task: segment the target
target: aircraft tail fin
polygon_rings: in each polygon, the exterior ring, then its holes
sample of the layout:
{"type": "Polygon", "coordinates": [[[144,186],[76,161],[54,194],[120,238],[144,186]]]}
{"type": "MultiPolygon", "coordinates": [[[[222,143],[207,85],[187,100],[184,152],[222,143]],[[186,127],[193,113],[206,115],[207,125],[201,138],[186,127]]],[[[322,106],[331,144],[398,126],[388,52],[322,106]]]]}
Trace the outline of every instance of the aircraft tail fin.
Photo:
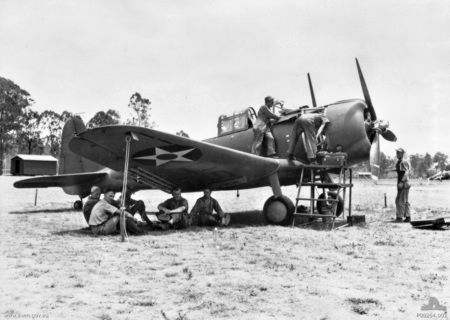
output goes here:
{"type": "Polygon", "coordinates": [[[86,127],[82,119],[78,117],[73,117],[68,120],[65,124],[62,131],[61,144],[61,149],[59,159],[59,169],[58,173],[61,174],[82,173],[99,171],[104,168],[104,167],[94,162],[72,152],[69,148],[69,143],[73,136],[82,132],[86,130],[86,127]]]}

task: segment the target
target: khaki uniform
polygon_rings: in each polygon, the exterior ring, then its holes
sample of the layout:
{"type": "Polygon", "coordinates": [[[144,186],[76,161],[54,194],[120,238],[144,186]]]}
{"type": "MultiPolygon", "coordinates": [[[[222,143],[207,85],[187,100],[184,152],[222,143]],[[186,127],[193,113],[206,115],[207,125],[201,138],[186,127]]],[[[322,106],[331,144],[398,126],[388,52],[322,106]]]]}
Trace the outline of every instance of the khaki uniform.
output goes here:
{"type": "Polygon", "coordinates": [[[192,223],[202,226],[228,225],[230,219],[230,215],[228,213],[224,213],[217,200],[211,197],[208,198],[204,196],[198,199],[195,204],[191,212],[192,223]],[[215,210],[217,214],[213,214],[215,210]]]}
{"type": "Polygon", "coordinates": [[[187,211],[188,213],[188,203],[186,199],[182,198],[178,200],[174,199],[175,198],[170,198],[165,201],[159,205],[158,205],[170,210],[173,210],[183,206],[186,208],[183,212],[175,213],[167,213],[161,212],[157,213],[157,217],[160,221],[164,222],[168,222],[173,218],[173,226],[176,228],[184,228],[189,226],[189,221],[187,211]]]}
{"type": "Polygon", "coordinates": [[[107,235],[112,234],[117,232],[117,225],[119,221],[119,216],[114,214],[118,209],[114,206],[102,199],[96,203],[92,209],[91,214],[89,220],[89,224],[91,229],[94,234],[99,235],[107,235]]]}
{"type": "Polygon", "coordinates": [[[316,136],[317,130],[322,124],[329,122],[329,121],[324,115],[316,113],[311,113],[307,114],[304,114],[297,118],[294,124],[290,137],[290,143],[287,152],[289,154],[294,154],[294,151],[299,138],[304,131],[305,138],[305,147],[308,159],[312,159],[316,158],[317,148],[317,140],[316,136]]]}
{"type": "Polygon", "coordinates": [[[409,176],[409,165],[406,160],[400,159],[396,165],[396,171],[398,175],[397,186],[397,194],[395,202],[396,204],[396,216],[399,220],[405,217],[410,218],[409,189],[410,191],[409,176]]]}
{"type": "Polygon", "coordinates": [[[278,119],[278,116],[271,112],[267,106],[263,105],[259,109],[255,123],[253,128],[254,134],[254,140],[251,151],[254,154],[258,155],[262,155],[262,150],[264,139],[266,142],[267,156],[271,156],[276,154],[275,147],[275,141],[270,129],[270,119],[278,119]]]}

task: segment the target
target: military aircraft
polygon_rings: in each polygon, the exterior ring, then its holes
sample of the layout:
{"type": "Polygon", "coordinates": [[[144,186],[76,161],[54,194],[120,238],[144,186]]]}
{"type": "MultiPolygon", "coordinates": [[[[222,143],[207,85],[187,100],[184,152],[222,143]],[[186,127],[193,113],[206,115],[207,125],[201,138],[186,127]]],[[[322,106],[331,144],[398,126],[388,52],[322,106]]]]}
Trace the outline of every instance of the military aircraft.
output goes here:
{"type": "MultiPolygon", "coordinates": [[[[18,181],[13,185],[18,188],[62,187],[66,193],[78,195],[81,199],[89,194],[89,190],[92,185],[98,185],[103,188],[112,187],[121,191],[126,149],[126,137],[130,142],[127,186],[133,191],[144,189],[158,189],[168,192],[175,186],[181,186],[184,192],[201,191],[206,185],[215,190],[238,190],[268,186],[272,188],[273,195],[265,202],[263,213],[267,223],[285,225],[292,221],[294,206],[292,201],[282,193],[281,187],[298,183],[301,169],[306,167],[306,152],[301,138],[297,144],[294,156],[299,160],[289,161],[285,158],[275,159],[251,154],[251,148],[254,138],[253,123],[256,118],[256,111],[251,107],[229,116],[220,116],[218,122],[218,136],[203,141],[199,141],[147,128],[121,125],[107,126],[86,130],[80,119],[73,119],[68,122],[63,131],[61,175],[40,177],[18,181]]],[[[358,73],[365,99],[352,99],[321,106],[317,106],[311,81],[308,75],[313,107],[301,108],[286,113],[273,125],[272,130],[279,155],[286,158],[293,123],[301,112],[323,112],[330,121],[325,133],[326,143],[325,150],[329,152],[340,151],[347,153],[348,166],[371,159],[372,167],[376,170],[379,147],[379,135],[390,141],[395,141],[396,137],[388,128],[388,123],[378,120],[358,60],[356,60],[358,73]]],[[[328,174],[321,179],[331,181],[332,177],[328,174]]],[[[76,207],[80,206],[82,202],[76,202],[76,207]]],[[[302,182],[307,182],[307,174],[302,182]]]]}
{"type": "Polygon", "coordinates": [[[442,171],[428,178],[428,180],[446,180],[450,179],[450,171],[442,171]]]}

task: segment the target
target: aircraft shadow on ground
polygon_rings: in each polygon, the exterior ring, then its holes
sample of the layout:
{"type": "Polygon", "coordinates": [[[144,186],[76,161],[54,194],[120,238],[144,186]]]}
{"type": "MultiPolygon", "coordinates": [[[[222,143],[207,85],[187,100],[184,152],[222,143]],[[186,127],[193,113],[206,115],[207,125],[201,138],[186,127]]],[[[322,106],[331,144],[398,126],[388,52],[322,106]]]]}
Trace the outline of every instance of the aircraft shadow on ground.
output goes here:
{"type": "MultiPolygon", "coordinates": [[[[231,213],[231,220],[228,226],[222,228],[241,228],[250,226],[255,227],[259,227],[266,226],[261,211],[254,210],[254,211],[237,212],[231,213]]],[[[144,233],[141,235],[131,235],[134,236],[142,236],[149,235],[162,236],[169,233],[178,232],[200,232],[203,230],[213,229],[213,227],[203,227],[193,226],[186,229],[181,229],[175,230],[171,229],[167,230],[149,229],[144,229],[144,233]]],[[[98,237],[91,233],[90,229],[87,226],[79,229],[64,230],[51,233],[54,235],[60,235],[87,236],[98,237]]],[[[36,212],[48,212],[48,211],[41,210],[36,212]]],[[[17,212],[16,214],[20,214],[23,212],[17,212]]],[[[53,210],[49,212],[57,212],[53,210]]]]}
{"type": "MultiPolygon", "coordinates": [[[[264,221],[261,211],[253,210],[254,211],[235,212],[231,214],[231,219],[230,224],[226,227],[222,227],[219,229],[237,229],[247,227],[266,227],[267,225],[264,221]]],[[[155,236],[163,236],[172,233],[201,232],[205,230],[213,230],[215,227],[207,226],[202,227],[196,226],[192,226],[189,228],[176,230],[172,229],[165,230],[144,228],[143,234],[137,235],[128,235],[131,237],[150,235],[155,236]]],[[[295,228],[304,228],[318,230],[331,230],[331,222],[322,223],[320,219],[305,223],[296,219],[295,228]]],[[[87,226],[79,229],[64,230],[51,233],[54,235],[83,236],[98,237],[91,233],[90,229],[87,226]]],[[[346,222],[341,220],[336,220],[335,227],[343,226],[346,222]]]]}
{"type": "Polygon", "coordinates": [[[9,214],[29,214],[48,213],[53,213],[72,212],[76,212],[77,210],[70,208],[57,208],[53,209],[39,209],[23,211],[10,211],[9,214]]]}

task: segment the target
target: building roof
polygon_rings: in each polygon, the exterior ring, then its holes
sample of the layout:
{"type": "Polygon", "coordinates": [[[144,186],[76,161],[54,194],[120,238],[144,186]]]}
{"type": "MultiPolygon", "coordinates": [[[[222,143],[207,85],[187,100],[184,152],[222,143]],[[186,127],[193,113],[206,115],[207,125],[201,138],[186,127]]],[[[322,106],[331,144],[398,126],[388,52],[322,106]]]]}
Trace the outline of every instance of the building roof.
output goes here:
{"type": "Polygon", "coordinates": [[[49,161],[54,162],[58,160],[52,156],[48,155],[36,155],[22,154],[18,154],[13,158],[19,158],[23,160],[36,161],[49,161]]]}

